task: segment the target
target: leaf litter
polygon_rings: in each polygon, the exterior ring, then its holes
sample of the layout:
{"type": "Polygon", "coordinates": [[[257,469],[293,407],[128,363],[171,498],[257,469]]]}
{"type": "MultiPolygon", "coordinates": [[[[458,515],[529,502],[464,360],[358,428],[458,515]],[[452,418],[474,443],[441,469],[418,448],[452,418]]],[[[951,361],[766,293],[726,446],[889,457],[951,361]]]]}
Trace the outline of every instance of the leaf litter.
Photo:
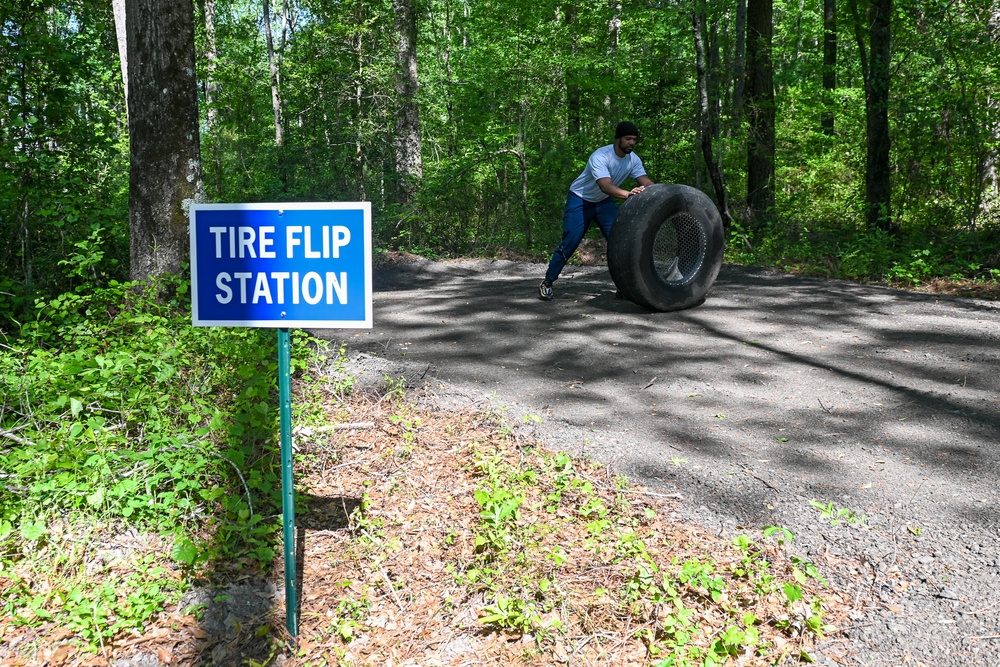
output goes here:
{"type": "Polygon", "coordinates": [[[498,408],[457,411],[437,408],[419,392],[330,394],[328,423],[349,428],[304,428],[297,431],[299,622],[297,643],[286,632],[281,557],[269,577],[235,571],[217,576],[211,589],[196,589],[153,619],[144,629],[105,645],[97,655],[78,650],[72,633],[51,625],[21,626],[0,618],[0,666],[29,665],[360,665],[718,665],[745,666],[809,662],[809,648],[821,637],[835,635],[852,610],[851,596],[828,587],[819,573],[836,563],[803,564],[786,551],[788,542],[758,536],[730,542],[679,520],[673,510],[677,500],[630,484],[606,465],[547,449],[544,443],[520,436],[498,408]]]}

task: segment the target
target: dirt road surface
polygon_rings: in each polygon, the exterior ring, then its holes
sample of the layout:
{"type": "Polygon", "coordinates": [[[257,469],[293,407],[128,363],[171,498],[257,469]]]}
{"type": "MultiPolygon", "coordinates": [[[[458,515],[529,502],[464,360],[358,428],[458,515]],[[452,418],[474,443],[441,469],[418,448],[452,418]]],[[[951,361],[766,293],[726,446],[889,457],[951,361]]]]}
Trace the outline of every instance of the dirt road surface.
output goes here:
{"type": "Polygon", "coordinates": [[[867,609],[820,647],[818,662],[827,665],[1000,666],[1000,516],[997,512],[1000,428],[1000,307],[992,302],[932,295],[725,266],[703,306],[676,313],[652,313],[617,297],[606,268],[570,266],[555,286],[556,300],[542,303],[535,296],[544,265],[500,261],[416,262],[375,271],[374,329],[367,331],[316,331],[318,335],[347,342],[356,372],[392,376],[430,385],[444,403],[505,405],[514,420],[555,449],[590,455],[657,493],[677,494],[679,515],[728,537],[773,525],[787,527],[795,536],[793,548],[808,559],[837,565],[828,571],[831,586],[850,590],[867,609]]]}

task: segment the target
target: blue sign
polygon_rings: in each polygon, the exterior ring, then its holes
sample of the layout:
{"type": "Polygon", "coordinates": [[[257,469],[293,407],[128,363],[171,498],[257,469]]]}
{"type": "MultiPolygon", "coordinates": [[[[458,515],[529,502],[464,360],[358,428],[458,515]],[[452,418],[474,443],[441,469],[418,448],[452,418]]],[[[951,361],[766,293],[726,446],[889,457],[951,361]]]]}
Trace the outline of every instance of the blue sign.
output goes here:
{"type": "Polygon", "coordinates": [[[369,202],[352,203],[220,204],[195,204],[191,206],[190,242],[191,252],[192,321],[195,326],[232,326],[289,328],[372,328],[372,275],[371,208],[369,202]]]}

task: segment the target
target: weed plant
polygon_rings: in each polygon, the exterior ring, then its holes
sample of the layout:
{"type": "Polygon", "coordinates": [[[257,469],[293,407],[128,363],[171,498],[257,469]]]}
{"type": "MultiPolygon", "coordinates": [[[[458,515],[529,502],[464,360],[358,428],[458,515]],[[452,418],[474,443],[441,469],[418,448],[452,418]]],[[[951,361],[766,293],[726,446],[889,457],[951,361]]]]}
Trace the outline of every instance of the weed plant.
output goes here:
{"type": "Polygon", "coordinates": [[[895,235],[882,230],[848,225],[841,222],[826,224],[819,222],[808,224],[783,221],[754,231],[735,223],[728,230],[727,261],[742,264],[774,267],[784,271],[851,280],[862,283],[881,282],[910,288],[924,286],[939,280],[995,286],[1000,275],[1000,230],[986,229],[971,232],[944,227],[904,230],[895,235]]]}
{"type": "MultiPolygon", "coordinates": [[[[701,667],[728,664],[731,658],[758,665],[787,655],[810,659],[792,638],[821,638],[830,628],[822,599],[815,591],[826,584],[813,564],[794,556],[780,558],[785,564],[775,566],[776,551],[741,534],[729,548],[721,544],[699,555],[697,547],[678,536],[624,479],[616,479],[613,488],[595,480],[596,465],[536,447],[519,447],[496,438],[468,445],[478,517],[471,525],[473,551],[462,552],[451,535],[445,543],[457,554],[449,569],[469,600],[483,599],[477,622],[489,630],[515,637],[530,637],[536,651],[558,658],[570,640],[580,643],[580,633],[595,638],[615,627],[632,627],[630,639],[643,645],[647,663],[665,667],[701,667]]],[[[776,535],[778,547],[788,546],[794,537],[785,529],[764,530],[765,541],[776,535]]]]}
{"type": "MultiPolygon", "coordinates": [[[[144,288],[137,284],[113,283],[100,289],[90,286],[36,304],[33,318],[21,326],[19,337],[0,348],[0,517],[0,616],[27,625],[51,624],[75,632],[92,649],[142,625],[168,602],[176,599],[190,576],[223,568],[261,569],[273,561],[280,504],[280,480],[277,458],[276,337],[268,330],[191,327],[186,283],[171,281],[144,288]],[[173,559],[157,561],[146,554],[162,548],[173,559]]],[[[293,358],[306,356],[301,344],[293,358]]]]}

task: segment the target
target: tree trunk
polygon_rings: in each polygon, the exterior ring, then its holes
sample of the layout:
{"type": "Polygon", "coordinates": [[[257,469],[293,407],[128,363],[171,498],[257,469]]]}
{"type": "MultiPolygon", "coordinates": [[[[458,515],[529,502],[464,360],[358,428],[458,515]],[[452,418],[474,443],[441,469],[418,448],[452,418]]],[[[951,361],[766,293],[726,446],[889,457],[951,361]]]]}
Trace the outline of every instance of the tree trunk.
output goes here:
{"type": "Polygon", "coordinates": [[[210,158],[214,166],[214,192],[222,200],[225,196],[225,177],[223,170],[220,147],[217,135],[213,136],[217,130],[218,120],[217,98],[218,86],[216,79],[216,72],[218,61],[218,52],[215,19],[215,0],[204,0],[205,45],[207,65],[205,83],[206,125],[208,133],[212,138],[210,145],[210,158]]]}
{"type": "Polygon", "coordinates": [[[271,23],[271,11],[270,0],[263,0],[263,19],[268,62],[269,66],[272,106],[275,128],[275,144],[279,147],[284,146],[284,133],[282,107],[280,93],[280,75],[274,47],[271,23]]]}
{"type": "Polygon", "coordinates": [[[823,62],[823,86],[825,94],[824,104],[825,108],[821,120],[822,133],[831,136],[835,135],[834,95],[837,85],[837,41],[836,0],[823,0],[824,23],[823,62]]]}
{"type": "Polygon", "coordinates": [[[745,87],[746,26],[747,0],[737,0],[735,29],[736,33],[736,41],[733,58],[733,85],[732,108],[733,121],[738,128],[741,122],[743,108],[745,87]]]}
{"type": "Polygon", "coordinates": [[[131,279],[144,280],[167,273],[179,274],[189,255],[188,206],[202,197],[202,189],[195,61],[193,6],[191,0],[126,0],[127,55],[129,88],[130,184],[129,216],[131,239],[131,279]]]}
{"type": "Polygon", "coordinates": [[[217,124],[217,117],[218,113],[215,105],[217,89],[216,74],[218,59],[218,54],[215,21],[215,0],[204,0],[205,44],[207,66],[206,71],[205,96],[207,119],[207,126],[210,131],[214,129],[217,124]]]}
{"type": "Polygon", "coordinates": [[[773,77],[772,41],[773,33],[773,11],[772,0],[748,0],[747,49],[747,84],[745,108],[749,122],[747,203],[749,222],[757,226],[772,219],[775,203],[775,103],[773,77]]]}
{"type": "MultiPolygon", "coordinates": [[[[358,188],[358,198],[363,202],[367,197],[365,183],[365,163],[361,129],[361,123],[363,116],[364,68],[365,63],[364,56],[364,31],[358,30],[356,36],[356,47],[357,61],[356,78],[354,84],[354,117],[351,122],[355,141],[355,154],[354,158],[358,188]]],[[[358,3],[359,13],[364,4],[358,3]]]]}
{"type": "Polygon", "coordinates": [[[716,193],[717,203],[724,225],[728,226],[733,221],[728,209],[728,200],[723,178],[722,170],[714,158],[712,146],[713,135],[715,134],[711,120],[713,116],[711,110],[703,34],[705,18],[696,12],[692,16],[696,54],[697,82],[699,104],[701,111],[701,149],[706,164],[716,193]]]}
{"type": "Polygon", "coordinates": [[[124,92],[126,103],[126,118],[128,107],[127,103],[129,90],[128,87],[128,72],[127,41],[125,15],[125,0],[112,0],[113,14],[116,32],[117,43],[120,60],[124,92]]]}
{"type": "Polygon", "coordinates": [[[865,86],[867,143],[865,191],[865,217],[867,226],[892,232],[899,231],[892,218],[891,203],[890,156],[890,140],[888,116],[890,81],[890,56],[892,0],[870,0],[867,18],[862,22],[856,0],[850,0],[865,86]],[[868,48],[864,48],[867,36],[868,48]]]}
{"type": "MultiPolygon", "coordinates": [[[[609,4],[611,11],[611,17],[608,22],[609,36],[609,42],[607,51],[609,63],[615,63],[620,43],[622,16],[622,5],[621,0],[609,0],[609,4]]],[[[604,100],[604,106],[607,114],[613,118],[618,115],[619,104],[616,96],[606,94],[604,100]]],[[[609,76],[613,76],[614,64],[607,70],[609,76]]]]}
{"type": "MultiPolygon", "coordinates": [[[[988,144],[985,148],[979,163],[979,203],[976,213],[977,220],[1000,208],[1000,177],[998,177],[998,165],[999,159],[997,146],[1000,145],[1000,113],[1000,100],[995,92],[988,96],[986,103],[989,112],[986,116],[991,119],[984,128],[988,144]]],[[[990,37],[995,44],[1000,39],[1000,3],[994,3],[988,24],[990,37]]],[[[1000,254],[993,261],[1000,266],[1000,254]]]]}
{"type": "Polygon", "coordinates": [[[417,25],[415,0],[394,0],[396,44],[395,92],[397,97],[395,154],[397,183],[397,202],[404,207],[411,206],[415,198],[418,182],[422,175],[420,119],[416,96],[418,91],[417,60],[417,25]]]}

